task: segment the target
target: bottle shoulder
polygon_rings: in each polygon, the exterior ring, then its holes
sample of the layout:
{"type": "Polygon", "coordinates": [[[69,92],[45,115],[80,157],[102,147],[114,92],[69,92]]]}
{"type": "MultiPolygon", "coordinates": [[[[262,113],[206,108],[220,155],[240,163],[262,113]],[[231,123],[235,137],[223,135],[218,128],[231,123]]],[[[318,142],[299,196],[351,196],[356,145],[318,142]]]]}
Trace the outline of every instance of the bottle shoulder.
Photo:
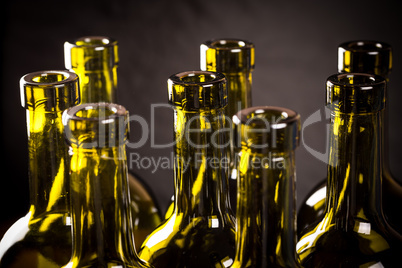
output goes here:
{"type": "Polygon", "coordinates": [[[188,221],[184,222],[181,217],[174,214],[155,230],[151,234],[144,243],[139,253],[140,258],[148,262],[156,267],[162,267],[165,265],[175,263],[175,267],[183,267],[187,266],[196,267],[216,267],[212,265],[222,261],[233,262],[235,251],[235,232],[234,227],[230,224],[222,224],[222,220],[212,217],[209,219],[202,217],[193,218],[188,221]],[[215,260],[210,259],[212,255],[216,255],[215,260]]]}
{"type": "Polygon", "coordinates": [[[28,264],[34,267],[59,267],[67,263],[71,255],[71,229],[70,218],[64,213],[47,214],[36,218],[31,218],[31,212],[18,220],[8,229],[0,243],[0,267],[29,267],[28,264]]]}
{"type": "Polygon", "coordinates": [[[358,265],[376,264],[378,262],[388,263],[392,260],[397,260],[401,251],[402,241],[397,237],[383,225],[379,222],[356,218],[353,221],[349,220],[350,224],[341,224],[332,220],[327,213],[322,220],[309,232],[304,235],[297,243],[296,248],[301,264],[306,267],[362,267],[358,265]],[[348,263],[354,263],[355,266],[347,266],[348,263]]]}

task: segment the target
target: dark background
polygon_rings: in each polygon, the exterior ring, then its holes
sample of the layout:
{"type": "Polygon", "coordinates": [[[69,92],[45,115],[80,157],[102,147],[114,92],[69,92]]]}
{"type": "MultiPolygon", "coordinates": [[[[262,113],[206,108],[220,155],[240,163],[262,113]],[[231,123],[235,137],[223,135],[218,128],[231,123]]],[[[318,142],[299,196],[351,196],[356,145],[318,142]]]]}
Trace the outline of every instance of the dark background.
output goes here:
{"type": "MultiPolygon", "coordinates": [[[[208,39],[225,37],[242,38],[254,42],[256,49],[256,66],[253,76],[253,105],[272,105],[288,107],[301,113],[302,122],[317,111],[323,112],[326,77],[337,72],[337,47],[341,42],[359,39],[371,39],[387,42],[394,47],[394,68],[391,78],[389,97],[390,124],[389,128],[390,160],[391,169],[397,178],[402,178],[401,152],[402,148],[400,110],[402,79],[402,10],[397,1],[237,1],[230,0],[218,1],[185,0],[181,1],[128,1],[80,1],[6,1],[0,8],[2,22],[0,27],[2,40],[0,49],[1,103],[1,143],[0,216],[2,221],[21,216],[27,212],[29,199],[27,171],[27,144],[25,112],[20,103],[19,78],[29,72],[51,69],[64,69],[63,42],[87,35],[101,35],[113,37],[119,41],[120,62],[119,67],[119,103],[125,106],[132,115],[136,114],[151,122],[151,104],[167,103],[166,79],[172,74],[181,71],[199,69],[199,45],[208,39]]],[[[311,188],[326,175],[326,165],[308,152],[305,144],[324,154],[326,146],[326,122],[324,116],[322,121],[309,126],[304,131],[304,140],[297,152],[297,195],[299,204],[311,188]]],[[[154,173],[149,169],[133,170],[140,175],[153,190],[162,208],[166,207],[173,191],[173,173],[171,169],[161,169],[154,173]]],[[[155,119],[153,129],[157,145],[172,142],[172,111],[166,108],[154,109],[155,119]]],[[[159,149],[152,148],[149,140],[143,147],[129,150],[129,154],[137,153],[144,157],[170,156],[171,148],[159,149]]],[[[133,141],[142,135],[141,130],[137,124],[132,124],[131,129],[133,141]]]]}

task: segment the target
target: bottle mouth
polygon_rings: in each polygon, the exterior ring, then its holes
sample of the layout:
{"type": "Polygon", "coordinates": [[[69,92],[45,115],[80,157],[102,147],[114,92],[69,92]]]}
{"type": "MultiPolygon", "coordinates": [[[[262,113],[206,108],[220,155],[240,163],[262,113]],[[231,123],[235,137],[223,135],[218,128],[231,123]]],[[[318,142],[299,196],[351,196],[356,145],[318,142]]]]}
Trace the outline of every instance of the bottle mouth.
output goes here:
{"type": "Polygon", "coordinates": [[[253,151],[260,151],[258,152],[270,151],[274,152],[279,151],[286,151],[295,149],[299,143],[300,121],[300,115],[296,112],[287,108],[272,106],[257,106],[244,109],[240,111],[233,116],[233,124],[234,128],[233,133],[233,138],[234,144],[237,148],[245,147],[253,151]]]}
{"type": "Polygon", "coordinates": [[[70,107],[78,104],[80,100],[79,93],[79,80],[77,74],[68,71],[58,70],[50,70],[46,71],[41,71],[29,73],[23,76],[20,80],[20,94],[22,107],[31,110],[36,110],[43,109],[47,111],[61,111],[70,107]]]}
{"type": "Polygon", "coordinates": [[[371,52],[376,53],[374,52],[386,50],[388,51],[391,50],[391,46],[388,44],[383,42],[371,40],[355,40],[353,41],[345,42],[340,45],[339,46],[339,47],[345,49],[343,50],[347,50],[355,52],[371,52]]]}
{"type": "Polygon", "coordinates": [[[255,51],[254,44],[246,40],[236,39],[214,39],[204,42],[200,47],[200,62],[201,70],[216,71],[226,73],[224,74],[230,73],[249,72],[254,69],[255,61],[255,51]]]}
{"type": "Polygon", "coordinates": [[[117,44],[116,40],[112,38],[103,36],[86,36],[77,39],[69,44],[79,47],[100,47],[113,46],[117,44]]]}
{"type": "Polygon", "coordinates": [[[217,39],[206,41],[205,44],[208,47],[220,50],[233,50],[235,51],[231,51],[235,53],[239,51],[239,49],[249,49],[254,47],[254,44],[246,40],[238,39],[231,39],[227,38],[229,39],[217,39]]]}
{"type": "Polygon", "coordinates": [[[380,75],[386,78],[392,69],[392,47],[388,44],[383,42],[367,40],[357,40],[343,43],[338,46],[338,71],[341,72],[367,73],[380,75]]]}
{"type": "Polygon", "coordinates": [[[112,38],[103,36],[83,36],[71,42],[65,42],[64,47],[65,67],[69,70],[80,68],[89,71],[98,71],[103,70],[106,68],[112,68],[118,65],[119,60],[118,55],[118,41],[112,38]]]}
{"type": "Polygon", "coordinates": [[[42,71],[34,72],[24,75],[21,79],[21,83],[25,85],[30,85],[42,87],[50,86],[51,87],[73,81],[77,79],[77,75],[74,73],[66,71],[50,70],[46,71],[42,71]]]}
{"type": "Polygon", "coordinates": [[[350,113],[359,114],[377,112],[384,109],[386,100],[386,80],[381,76],[372,74],[360,73],[345,73],[341,74],[336,74],[329,77],[326,84],[327,88],[327,93],[326,104],[329,109],[345,113],[350,113]]]}
{"type": "Polygon", "coordinates": [[[187,85],[192,86],[190,85],[197,86],[210,87],[214,85],[216,83],[222,83],[226,82],[224,75],[220,74],[220,73],[204,71],[186,71],[184,72],[176,73],[169,78],[174,84],[187,85]]]}
{"type": "Polygon", "coordinates": [[[227,105],[227,96],[226,79],[224,75],[216,72],[202,71],[187,71],[183,72],[180,72],[173,75],[168,79],[168,87],[169,103],[184,110],[191,111],[197,111],[201,109],[211,109],[222,108],[227,105]]]}
{"type": "Polygon", "coordinates": [[[127,141],[129,130],[128,111],[121,105],[110,103],[88,103],[72,107],[63,112],[63,124],[65,128],[65,135],[68,143],[77,147],[86,148],[116,147],[123,144],[127,141]]]}

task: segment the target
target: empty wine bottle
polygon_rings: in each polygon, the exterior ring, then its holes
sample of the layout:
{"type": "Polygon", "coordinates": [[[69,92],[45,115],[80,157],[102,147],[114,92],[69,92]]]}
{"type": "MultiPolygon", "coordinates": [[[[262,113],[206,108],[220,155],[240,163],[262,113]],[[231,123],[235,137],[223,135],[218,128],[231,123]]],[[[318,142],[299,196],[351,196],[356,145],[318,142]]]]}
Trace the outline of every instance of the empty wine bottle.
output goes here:
{"type": "Polygon", "coordinates": [[[327,183],[327,198],[325,212],[321,221],[307,228],[307,233],[301,237],[297,245],[297,252],[302,265],[306,268],[335,267],[400,267],[401,238],[399,234],[390,227],[383,216],[382,207],[382,159],[381,139],[383,123],[383,117],[381,111],[385,108],[386,80],[380,76],[375,75],[350,73],[351,74],[337,74],[329,77],[327,83],[326,106],[331,110],[327,183]]]}
{"type": "Polygon", "coordinates": [[[230,267],[235,268],[252,267],[256,268],[271,267],[288,267],[294,268],[299,266],[295,248],[296,244],[296,206],[295,183],[296,178],[295,155],[295,150],[299,143],[300,117],[297,113],[289,109],[278,107],[265,106],[261,107],[254,107],[242,110],[233,117],[234,131],[234,144],[241,148],[238,164],[238,188],[236,234],[236,254],[234,264],[230,267]]]}
{"type": "MultiPolygon", "coordinates": [[[[254,70],[255,54],[254,44],[248,41],[239,39],[215,39],[204,42],[200,47],[200,70],[218,72],[224,74],[227,80],[228,96],[228,104],[225,109],[225,114],[229,120],[240,110],[251,106],[251,97],[252,71],[254,70]]],[[[236,178],[237,174],[234,161],[230,161],[229,176],[227,177],[233,180],[229,180],[230,202],[231,207],[235,212],[236,204],[236,178]]],[[[174,205],[172,201],[165,215],[167,219],[172,213],[174,205]]],[[[232,146],[231,156],[235,154],[233,151],[237,149],[232,146]]],[[[234,156],[230,159],[236,159],[234,156]]],[[[175,200],[173,195],[172,200],[175,200]]]]}
{"type": "MultiPolygon", "coordinates": [[[[360,40],[361,41],[353,41],[342,43],[338,48],[338,72],[343,73],[354,72],[376,74],[381,76],[388,80],[392,67],[392,47],[384,42],[360,40]]],[[[382,144],[382,157],[383,197],[383,207],[384,213],[390,225],[402,235],[402,214],[394,210],[394,206],[402,201],[402,187],[398,181],[390,171],[388,159],[388,122],[387,107],[382,112],[384,126],[382,130],[381,140],[382,144]]],[[[326,179],[324,179],[312,189],[303,202],[299,210],[297,221],[298,235],[300,236],[305,228],[315,222],[318,222],[322,217],[325,211],[326,183],[326,179]]]]}
{"type": "Polygon", "coordinates": [[[71,149],[70,184],[71,213],[72,225],[72,240],[73,248],[70,262],[64,266],[69,268],[88,267],[150,267],[138,258],[134,245],[128,185],[128,175],[126,151],[126,142],[129,129],[128,120],[128,111],[122,106],[109,103],[90,103],[78,105],[67,110],[62,114],[66,140],[71,149]]]}
{"type": "Polygon", "coordinates": [[[14,223],[6,233],[0,243],[0,267],[28,267],[43,268],[60,267],[68,262],[71,255],[71,232],[69,206],[69,183],[68,168],[69,164],[68,149],[64,140],[62,118],[62,111],[79,103],[79,87],[78,76],[74,73],[63,71],[42,71],[28,74],[22,77],[20,81],[21,97],[21,104],[26,109],[28,138],[30,202],[30,208],[28,214],[14,223]]]}
{"type": "MultiPolygon", "coordinates": [[[[64,44],[65,58],[65,67],[70,70],[78,74],[80,81],[82,103],[97,102],[103,102],[116,103],[117,93],[117,69],[119,60],[118,51],[118,42],[111,38],[99,36],[89,36],[80,38],[72,42],[67,42],[64,44]]],[[[140,178],[140,177],[129,172],[129,186],[131,197],[131,205],[133,216],[136,247],[139,248],[145,239],[161,222],[160,210],[152,192],[140,178]]]]}
{"type": "Polygon", "coordinates": [[[228,134],[229,129],[225,128],[225,118],[223,110],[227,104],[227,96],[226,81],[224,75],[219,73],[202,71],[192,71],[174,74],[168,80],[169,103],[174,107],[174,135],[175,139],[174,148],[175,166],[174,170],[175,192],[174,208],[172,215],[151,234],[145,241],[140,251],[140,257],[157,268],[170,267],[227,267],[232,264],[235,252],[235,239],[234,220],[228,204],[227,177],[228,160],[226,151],[229,145],[228,134]]]}

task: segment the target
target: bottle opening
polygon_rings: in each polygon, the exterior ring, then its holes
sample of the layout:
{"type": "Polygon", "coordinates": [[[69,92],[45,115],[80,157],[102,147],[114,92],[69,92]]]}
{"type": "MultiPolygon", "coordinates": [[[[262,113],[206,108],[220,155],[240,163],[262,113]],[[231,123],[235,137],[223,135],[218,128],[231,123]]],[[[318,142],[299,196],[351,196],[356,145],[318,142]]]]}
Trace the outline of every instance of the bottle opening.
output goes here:
{"type": "Polygon", "coordinates": [[[42,73],[42,74],[32,77],[31,81],[38,83],[51,83],[60,82],[65,80],[69,77],[62,73],[42,73]]]}
{"type": "Polygon", "coordinates": [[[90,36],[86,37],[83,37],[76,40],[75,43],[76,46],[105,46],[110,44],[114,42],[115,41],[110,38],[101,36],[90,36]]]}
{"type": "Polygon", "coordinates": [[[223,39],[222,40],[218,40],[214,41],[211,43],[211,47],[218,48],[242,48],[246,46],[246,41],[239,40],[223,39]]]}
{"type": "Polygon", "coordinates": [[[127,139],[129,130],[128,121],[128,111],[123,106],[111,103],[88,103],[72,107],[63,112],[63,123],[65,127],[65,135],[68,142],[82,148],[87,148],[114,147],[125,143],[127,139]]]}
{"type": "MultiPolygon", "coordinates": [[[[384,79],[380,78],[380,77],[368,74],[358,73],[360,74],[350,74],[344,73],[346,74],[340,74],[332,77],[336,79],[330,80],[330,81],[334,83],[339,83],[337,84],[348,86],[348,85],[353,86],[359,86],[364,87],[371,86],[384,81],[384,79]]],[[[364,89],[366,88],[361,88],[364,89]]]]}
{"type": "Polygon", "coordinates": [[[240,148],[244,146],[249,149],[261,152],[265,150],[275,151],[282,150],[288,150],[293,149],[298,145],[300,122],[300,117],[298,113],[292,110],[286,108],[271,106],[260,106],[258,107],[252,107],[239,111],[233,118],[234,129],[233,133],[234,135],[233,140],[236,147],[240,148]]]}
{"type": "Polygon", "coordinates": [[[370,41],[362,40],[360,41],[353,41],[345,43],[342,45],[340,45],[348,49],[346,50],[357,51],[376,51],[384,49],[390,49],[390,47],[388,44],[376,41],[370,41]]]}
{"type": "Polygon", "coordinates": [[[183,82],[188,83],[199,83],[210,82],[216,79],[216,75],[212,74],[205,73],[188,73],[186,74],[181,75],[183,76],[178,75],[180,80],[183,82]]]}
{"type": "Polygon", "coordinates": [[[86,106],[83,110],[78,110],[75,114],[75,116],[85,119],[97,118],[102,118],[111,116],[115,114],[116,114],[117,110],[115,107],[105,106],[86,106]]]}
{"type": "Polygon", "coordinates": [[[269,126],[272,128],[279,128],[281,124],[285,126],[288,122],[297,118],[297,113],[292,110],[284,108],[271,106],[263,106],[259,107],[253,107],[241,110],[233,117],[234,123],[240,123],[246,125],[265,126],[269,126]]]}

